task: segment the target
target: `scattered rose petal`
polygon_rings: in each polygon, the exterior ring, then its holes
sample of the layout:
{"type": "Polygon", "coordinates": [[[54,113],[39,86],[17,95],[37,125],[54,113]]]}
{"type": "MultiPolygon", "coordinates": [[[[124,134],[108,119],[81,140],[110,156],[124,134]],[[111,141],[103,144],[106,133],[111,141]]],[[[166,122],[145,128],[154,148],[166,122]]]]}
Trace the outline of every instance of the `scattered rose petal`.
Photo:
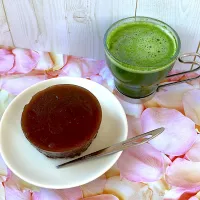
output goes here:
{"type": "Polygon", "coordinates": [[[200,90],[198,89],[193,89],[195,90],[188,91],[188,92],[184,94],[183,99],[183,103],[185,114],[185,115],[191,119],[198,125],[200,125],[200,90]]]}
{"type": "Polygon", "coordinates": [[[115,194],[119,199],[130,200],[148,200],[150,199],[152,195],[152,191],[150,189],[149,191],[148,185],[147,185],[143,183],[137,183],[131,182],[125,179],[121,179],[119,176],[115,176],[108,179],[104,190],[104,193],[109,194],[115,194]]]}
{"type": "Polygon", "coordinates": [[[36,52],[31,50],[21,49],[15,48],[17,49],[13,49],[12,52],[15,56],[15,60],[14,67],[7,73],[11,74],[16,73],[14,74],[23,73],[27,73],[31,72],[35,67],[36,69],[37,64],[39,60],[39,54],[36,52]]]}
{"type": "Polygon", "coordinates": [[[1,182],[0,185],[0,200],[5,200],[5,189],[3,185],[2,184],[1,182]]]}
{"type": "Polygon", "coordinates": [[[106,65],[105,67],[104,67],[100,70],[99,75],[103,78],[103,82],[102,85],[109,89],[112,93],[115,87],[114,80],[114,78],[109,69],[106,65]]]}
{"type": "Polygon", "coordinates": [[[166,173],[166,179],[168,183],[174,186],[185,188],[191,188],[198,187],[200,184],[200,162],[195,162],[189,161],[185,159],[179,158],[178,158],[167,168],[166,173]]]}
{"type": "Polygon", "coordinates": [[[32,200],[31,197],[31,193],[28,191],[24,191],[24,192],[15,187],[11,187],[7,186],[6,182],[5,185],[5,196],[6,200],[32,200]]]}
{"type": "Polygon", "coordinates": [[[165,178],[163,178],[159,180],[154,182],[149,182],[148,185],[149,189],[153,190],[152,191],[152,195],[151,200],[162,200],[164,199],[165,191],[170,189],[170,187],[166,182],[164,179],[165,178]]]}
{"type": "Polygon", "coordinates": [[[92,75],[90,78],[91,80],[100,84],[104,83],[103,82],[103,78],[99,75],[92,75]]]}
{"type": "Polygon", "coordinates": [[[7,172],[7,167],[4,161],[0,155],[0,182],[4,182],[7,178],[8,170],[7,172]]]}
{"type": "Polygon", "coordinates": [[[127,102],[123,100],[115,94],[115,91],[114,93],[115,95],[121,104],[124,110],[127,115],[134,116],[135,118],[139,118],[141,115],[144,109],[144,105],[142,104],[134,104],[127,102]]]}
{"type": "Polygon", "coordinates": [[[14,56],[10,50],[4,49],[0,49],[0,75],[6,74],[11,68],[12,70],[12,68],[14,64],[14,56]]]}
{"type": "Polygon", "coordinates": [[[155,138],[149,142],[150,144],[160,151],[161,151],[166,154],[171,155],[182,155],[188,151],[191,147],[195,141],[196,139],[197,134],[195,128],[195,124],[190,119],[186,117],[181,113],[176,110],[172,109],[162,108],[148,108],[142,113],[141,120],[142,124],[143,132],[147,132],[157,128],[164,127],[165,131],[155,138]]]}
{"type": "Polygon", "coordinates": [[[83,200],[119,200],[117,197],[111,194],[101,194],[103,195],[99,195],[86,198],[82,199],[83,200]]]}
{"type": "Polygon", "coordinates": [[[42,188],[40,191],[41,192],[33,192],[32,196],[32,200],[65,200],[63,199],[70,200],[79,200],[84,197],[83,196],[80,187],[76,187],[76,188],[65,189],[59,190],[61,189],[55,190],[50,190],[42,188]]]}
{"type": "Polygon", "coordinates": [[[5,90],[0,90],[0,119],[3,114],[5,110],[9,104],[14,98],[15,96],[9,93],[5,90]]]}
{"type": "Polygon", "coordinates": [[[188,189],[178,187],[174,187],[174,185],[171,189],[167,190],[166,191],[164,196],[164,200],[187,200],[191,197],[195,195],[198,190],[199,192],[200,187],[188,189]]]}
{"type": "Polygon", "coordinates": [[[81,66],[83,77],[87,78],[88,77],[92,76],[93,75],[99,74],[101,69],[105,66],[105,61],[101,60],[97,60],[86,58],[80,58],[76,57],[76,60],[77,58],[78,62],[81,62],[81,66]]]}
{"type": "Polygon", "coordinates": [[[67,65],[66,65],[63,67],[59,76],[65,76],[78,77],[82,77],[81,64],[82,63],[75,62],[71,57],[71,55],[68,60],[67,65]]]}
{"type": "Polygon", "coordinates": [[[2,78],[1,81],[0,88],[6,90],[10,93],[16,95],[17,95],[24,90],[29,87],[37,83],[46,79],[45,75],[32,76],[22,75],[19,75],[15,76],[7,76],[2,78]]]}
{"type": "Polygon", "coordinates": [[[113,167],[109,169],[105,174],[106,178],[109,178],[115,176],[120,176],[120,172],[118,167],[116,163],[112,166],[113,167]]]}
{"type": "Polygon", "coordinates": [[[127,179],[131,181],[140,182],[146,182],[155,181],[159,179],[163,175],[164,171],[164,160],[161,152],[153,148],[150,144],[147,143],[145,144],[132,147],[124,151],[123,152],[119,160],[118,161],[118,166],[120,170],[121,175],[127,179]]]}
{"type": "Polygon", "coordinates": [[[194,89],[193,86],[190,85],[186,83],[181,83],[183,84],[179,84],[171,86],[166,87],[162,89],[161,88],[159,92],[157,92],[154,98],[159,107],[169,108],[173,108],[178,110],[182,112],[183,112],[183,105],[182,100],[184,93],[190,90],[194,89]]]}
{"type": "Polygon", "coordinates": [[[197,138],[197,139],[190,149],[185,155],[186,158],[194,162],[200,162],[200,136],[198,133],[197,138]]]}
{"type": "Polygon", "coordinates": [[[81,186],[83,192],[83,196],[86,197],[88,197],[100,194],[102,193],[106,183],[106,177],[107,176],[103,175],[101,176],[95,180],[91,182],[81,186]]]}
{"type": "Polygon", "coordinates": [[[53,68],[53,63],[49,54],[50,53],[44,52],[38,52],[40,56],[40,58],[35,69],[37,70],[41,70],[45,71],[43,70],[48,70],[52,68],[53,68]]]}
{"type": "Polygon", "coordinates": [[[34,191],[38,191],[40,190],[39,187],[36,186],[26,182],[18,177],[14,174],[13,174],[11,170],[8,170],[8,178],[6,182],[6,186],[10,188],[14,188],[19,190],[23,192],[30,191],[30,192],[34,191]]]}
{"type": "Polygon", "coordinates": [[[143,133],[142,130],[141,122],[140,118],[136,118],[132,116],[128,116],[127,114],[128,128],[128,138],[134,137],[143,133]]]}
{"type": "Polygon", "coordinates": [[[68,56],[66,55],[56,53],[52,52],[49,52],[49,55],[53,63],[53,67],[52,69],[53,71],[58,70],[59,70],[65,66],[67,62],[68,58],[68,56]]]}

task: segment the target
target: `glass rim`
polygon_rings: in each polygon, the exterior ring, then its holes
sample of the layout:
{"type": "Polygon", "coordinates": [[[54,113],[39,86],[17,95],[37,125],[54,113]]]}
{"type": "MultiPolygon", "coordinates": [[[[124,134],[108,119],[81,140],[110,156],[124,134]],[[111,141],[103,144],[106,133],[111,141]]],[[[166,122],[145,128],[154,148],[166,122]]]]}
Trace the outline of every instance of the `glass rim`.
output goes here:
{"type": "Polygon", "coordinates": [[[118,64],[123,65],[123,64],[130,65],[130,64],[120,60],[111,54],[107,46],[107,38],[109,34],[113,27],[121,22],[131,19],[142,19],[151,20],[150,23],[157,22],[161,24],[162,25],[166,26],[171,31],[173,36],[175,36],[176,41],[177,45],[177,48],[174,55],[169,59],[169,61],[164,64],[162,68],[155,69],[144,71],[146,70],[140,70],[142,71],[132,69],[132,70],[121,68],[127,71],[129,71],[135,73],[149,73],[161,71],[164,69],[168,68],[170,64],[171,64],[177,59],[180,52],[181,46],[181,42],[180,38],[178,34],[171,26],[160,20],[154,18],[142,16],[135,16],[137,17],[132,16],[134,17],[129,17],[121,19],[115,22],[111,25],[110,26],[107,30],[104,35],[104,49],[107,54],[118,64]]]}

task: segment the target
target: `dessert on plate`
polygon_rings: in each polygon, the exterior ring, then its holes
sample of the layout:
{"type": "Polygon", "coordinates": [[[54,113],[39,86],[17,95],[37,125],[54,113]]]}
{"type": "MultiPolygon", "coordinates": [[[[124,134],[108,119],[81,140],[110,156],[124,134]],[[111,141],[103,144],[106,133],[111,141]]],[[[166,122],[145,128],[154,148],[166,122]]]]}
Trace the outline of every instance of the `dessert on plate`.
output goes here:
{"type": "Polygon", "coordinates": [[[61,84],[57,85],[51,86],[35,94],[27,105],[26,104],[22,113],[21,122],[22,130],[28,141],[42,153],[48,157],[55,158],[71,157],[78,156],[88,148],[97,135],[102,119],[102,112],[100,104],[96,97],[88,90],[80,86],[69,84],[61,84]]]}

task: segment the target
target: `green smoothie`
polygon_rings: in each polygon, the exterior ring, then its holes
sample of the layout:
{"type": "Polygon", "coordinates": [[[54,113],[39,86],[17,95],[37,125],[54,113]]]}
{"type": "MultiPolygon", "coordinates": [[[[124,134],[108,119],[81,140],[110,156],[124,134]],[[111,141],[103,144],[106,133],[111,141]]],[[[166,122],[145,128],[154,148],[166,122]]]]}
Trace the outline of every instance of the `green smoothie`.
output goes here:
{"type": "Polygon", "coordinates": [[[149,71],[164,67],[174,55],[176,52],[177,46],[175,38],[171,35],[169,33],[164,27],[159,26],[152,23],[144,22],[135,22],[133,23],[127,23],[114,29],[109,35],[106,42],[108,49],[113,56],[120,61],[126,63],[126,65],[122,65],[121,67],[131,71],[149,71]]]}
{"type": "Polygon", "coordinates": [[[104,40],[104,46],[106,58],[106,61],[115,79],[115,85],[118,90],[125,95],[132,98],[138,98],[145,97],[155,92],[159,84],[167,75],[172,68],[180,51],[180,40],[176,32],[169,26],[163,22],[155,19],[144,17],[132,17],[120,20],[112,25],[106,32],[104,40]]]}

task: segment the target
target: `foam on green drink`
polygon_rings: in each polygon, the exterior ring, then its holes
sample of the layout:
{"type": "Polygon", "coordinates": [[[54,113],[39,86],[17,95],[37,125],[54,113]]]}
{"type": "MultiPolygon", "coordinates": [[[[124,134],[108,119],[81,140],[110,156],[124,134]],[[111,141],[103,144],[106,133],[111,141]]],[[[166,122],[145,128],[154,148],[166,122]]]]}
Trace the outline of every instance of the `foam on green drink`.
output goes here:
{"type": "Polygon", "coordinates": [[[125,69],[129,71],[152,71],[159,70],[166,67],[165,65],[168,64],[170,59],[175,55],[177,48],[177,44],[175,39],[169,31],[164,27],[151,23],[141,21],[137,22],[130,22],[119,26],[113,30],[107,37],[106,41],[107,47],[112,56],[122,63],[121,65],[118,65],[118,67],[125,69]]]}

